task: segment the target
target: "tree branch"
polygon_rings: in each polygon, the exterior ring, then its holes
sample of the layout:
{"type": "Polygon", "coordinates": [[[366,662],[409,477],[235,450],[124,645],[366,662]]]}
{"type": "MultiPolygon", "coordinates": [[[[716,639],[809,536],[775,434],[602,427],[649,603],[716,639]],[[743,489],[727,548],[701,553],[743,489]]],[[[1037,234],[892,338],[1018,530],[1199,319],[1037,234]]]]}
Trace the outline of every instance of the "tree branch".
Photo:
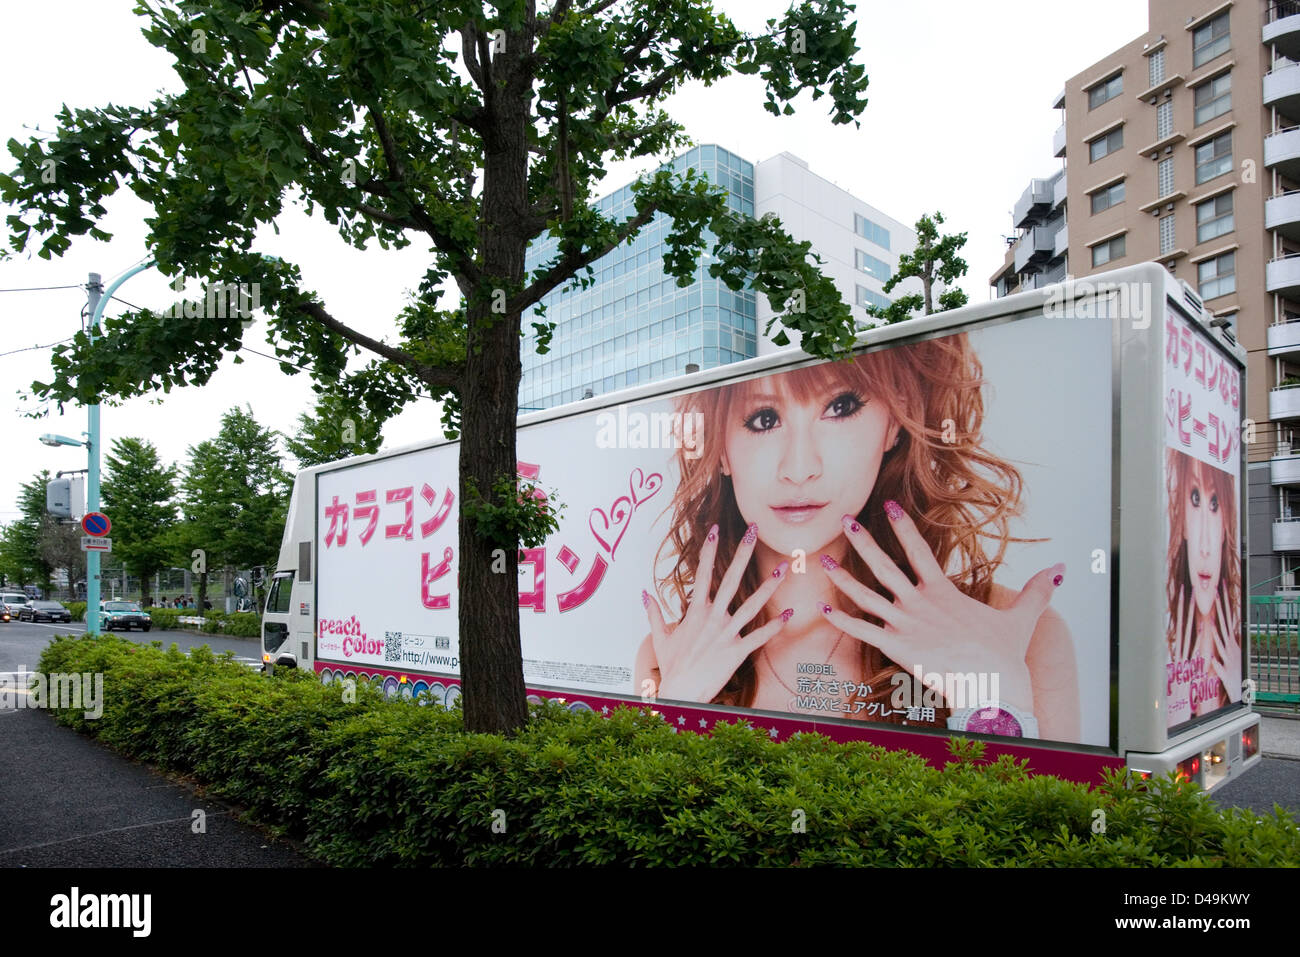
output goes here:
{"type": "Polygon", "coordinates": [[[553,289],[569,278],[578,270],[603,257],[618,247],[633,234],[651,220],[658,209],[658,203],[651,203],[623,226],[604,248],[585,252],[577,251],[569,253],[506,305],[507,314],[522,310],[537,302],[553,289]]]}
{"type": "Polygon", "coordinates": [[[319,302],[310,301],[298,304],[293,307],[309,316],[325,327],[346,339],[412,371],[424,382],[434,388],[460,389],[462,377],[460,370],[441,366],[430,366],[421,362],[407,352],[374,339],[347,326],[330,315],[319,302]]]}

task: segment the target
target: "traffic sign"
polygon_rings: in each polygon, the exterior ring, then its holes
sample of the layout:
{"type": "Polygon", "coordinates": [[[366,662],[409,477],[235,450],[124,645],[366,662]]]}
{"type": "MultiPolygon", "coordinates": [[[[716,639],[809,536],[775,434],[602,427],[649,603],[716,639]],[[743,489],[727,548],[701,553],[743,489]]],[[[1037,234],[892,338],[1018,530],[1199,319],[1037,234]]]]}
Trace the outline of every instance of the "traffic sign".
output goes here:
{"type": "Polygon", "coordinates": [[[106,536],[112,527],[109,519],[104,513],[96,511],[87,513],[82,519],[82,527],[88,536],[97,537],[106,536]]]}
{"type": "Polygon", "coordinates": [[[112,551],[112,538],[97,536],[83,536],[81,539],[81,549],[85,551],[108,552],[112,551]]]}

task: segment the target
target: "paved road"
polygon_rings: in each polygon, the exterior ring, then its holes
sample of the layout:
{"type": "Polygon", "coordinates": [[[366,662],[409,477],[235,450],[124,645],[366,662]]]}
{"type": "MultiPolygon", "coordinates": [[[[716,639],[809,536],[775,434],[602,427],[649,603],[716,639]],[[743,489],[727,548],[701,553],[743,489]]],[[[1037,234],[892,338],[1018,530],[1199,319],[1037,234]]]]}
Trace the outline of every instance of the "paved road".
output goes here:
{"type": "MultiPolygon", "coordinates": [[[[0,867],[306,867],[309,861],[282,843],[271,843],[260,831],[237,822],[223,804],[196,797],[191,790],[120,756],[91,739],[57,725],[48,711],[0,709],[0,739],[3,743],[4,768],[0,775],[0,867]]],[[[83,633],[84,627],[12,622],[0,628],[0,672],[34,671],[42,648],[54,634],[83,633]]],[[[205,643],[219,652],[229,650],[249,662],[257,662],[257,642],[188,633],[150,631],[128,633],[136,641],[160,640],[187,649],[205,643]]]]}

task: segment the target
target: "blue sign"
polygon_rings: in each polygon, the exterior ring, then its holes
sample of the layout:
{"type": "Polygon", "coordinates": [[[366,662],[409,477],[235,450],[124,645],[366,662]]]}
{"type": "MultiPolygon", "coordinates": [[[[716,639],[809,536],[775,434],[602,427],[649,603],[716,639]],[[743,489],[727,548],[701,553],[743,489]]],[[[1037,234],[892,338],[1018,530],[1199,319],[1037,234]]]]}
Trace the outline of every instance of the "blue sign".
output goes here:
{"type": "Polygon", "coordinates": [[[103,512],[89,512],[82,518],[82,526],[87,535],[95,537],[101,537],[107,535],[111,527],[111,522],[103,512]]]}

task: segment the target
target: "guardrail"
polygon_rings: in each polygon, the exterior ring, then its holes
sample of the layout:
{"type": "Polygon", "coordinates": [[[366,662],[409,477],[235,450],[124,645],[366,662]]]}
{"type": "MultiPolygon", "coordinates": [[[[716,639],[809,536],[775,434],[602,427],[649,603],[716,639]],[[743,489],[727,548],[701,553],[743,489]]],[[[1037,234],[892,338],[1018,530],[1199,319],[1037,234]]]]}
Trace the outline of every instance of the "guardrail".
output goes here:
{"type": "Polygon", "coordinates": [[[1300,596],[1251,596],[1250,601],[1250,621],[1248,630],[1250,645],[1250,676],[1256,681],[1256,709],[1262,711],[1278,711],[1286,713],[1300,713],[1300,596]]]}

